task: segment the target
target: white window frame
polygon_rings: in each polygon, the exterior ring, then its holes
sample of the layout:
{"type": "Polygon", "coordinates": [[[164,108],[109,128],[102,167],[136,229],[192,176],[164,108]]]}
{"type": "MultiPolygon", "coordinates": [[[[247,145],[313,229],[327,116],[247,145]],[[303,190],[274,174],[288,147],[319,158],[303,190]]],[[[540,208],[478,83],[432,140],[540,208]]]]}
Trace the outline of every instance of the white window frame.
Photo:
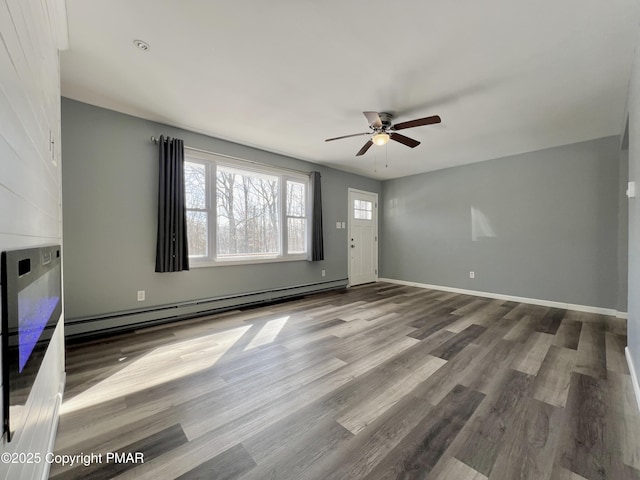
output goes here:
{"type": "MultiPolygon", "coordinates": [[[[207,204],[208,232],[207,256],[189,256],[190,267],[196,268],[201,267],[269,263],[308,260],[311,247],[310,236],[311,222],[311,192],[310,175],[276,167],[268,166],[193,149],[185,146],[184,157],[186,162],[205,164],[207,204]],[[279,242],[278,253],[274,255],[261,254],[241,255],[226,258],[217,256],[217,225],[216,182],[218,166],[223,166],[253,173],[270,175],[279,177],[278,205],[279,221],[279,242]],[[288,230],[286,198],[287,181],[291,181],[305,184],[305,210],[306,226],[305,237],[306,253],[288,254],[288,230]]],[[[200,211],[202,209],[188,209],[200,211]]]]}
{"type": "Polygon", "coordinates": [[[192,157],[188,159],[185,154],[185,162],[203,165],[205,172],[205,208],[186,208],[186,211],[192,211],[205,213],[207,217],[207,249],[208,255],[204,256],[189,256],[190,266],[194,262],[198,262],[198,259],[204,259],[211,256],[211,244],[210,240],[211,232],[212,211],[215,211],[214,205],[212,205],[212,200],[210,188],[211,164],[208,162],[201,159],[192,157]]]}
{"type": "Polygon", "coordinates": [[[305,198],[305,209],[304,216],[288,215],[287,211],[286,198],[283,198],[281,203],[282,207],[281,214],[283,232],[281,236],[283,244],[281,248],[283,252],[290,256],[294,256],[309,258],[311,245],[310,244],[311,213],[310,202],[310,177],[302,177],[294,176],[287,172],[280,180],[284,183],[280,190],[286,197],[287,187],[287,182],[302,183],[306,185],[305,198]],[[305,238],[306,252],[288,254],[288,234],[284,232],[285,230],[288,231],[288,218],[302,218],[306,220],[305,238]]]}

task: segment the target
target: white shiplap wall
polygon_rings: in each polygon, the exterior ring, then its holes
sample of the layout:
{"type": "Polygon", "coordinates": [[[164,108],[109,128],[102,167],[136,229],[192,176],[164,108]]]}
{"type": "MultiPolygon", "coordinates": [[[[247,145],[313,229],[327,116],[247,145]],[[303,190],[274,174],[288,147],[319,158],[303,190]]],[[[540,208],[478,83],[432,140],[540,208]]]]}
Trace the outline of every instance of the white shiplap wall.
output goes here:
{"type": "MultiPolygon", "coordinates": [[[[60,127],[59,47],[65,48],[66,23],[64,0],[0,0],[0,251],[62,242],[60,127]]],[[[64,380],[64,342],[63,321],[61,317],[27,403],[27,421],[10,442],[3,436],[0,452],[38,452],[43,456],[50,449],[57,424],[58,409],[64,380]]],[[[42,463],[12,464],[0,463],[0,479],[36,479],[47,478],[48,466],[42,463]]]]}

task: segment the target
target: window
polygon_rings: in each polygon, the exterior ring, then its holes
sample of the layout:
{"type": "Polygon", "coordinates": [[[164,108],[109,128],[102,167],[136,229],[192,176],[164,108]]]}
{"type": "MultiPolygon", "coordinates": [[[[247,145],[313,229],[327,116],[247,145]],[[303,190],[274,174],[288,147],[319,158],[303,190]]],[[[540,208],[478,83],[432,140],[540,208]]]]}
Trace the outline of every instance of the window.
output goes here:
{"type": "Polygon", "coordinates": [[[184,167],[185,188],[187,223],[188,247],[190,257],[204,257],[208,256],[208,225],[209,221],[208,216],[209,207],[207,181],[207,165],[203,163],[198,163],[185,160],[184,167]]]}
{"type": "Polygon", "coordinates": [[[306,200],[307,184],[297,181],[287,180],[286,195],[287,238],[287,249],[289,254],[302,254],[307,252],[307,235],[306,200]]]}
{"type": "Polygon", "coordinates": [[[306,259],[309,248],[309,207],[308,203],[309,177],[274,168],[258,166],[249,163],[185,149],[185,182],[189,252],[190,262],[195,266],[236,263],[247,263],[306,259]]]}
{"type": "Polygon", "coordinates": [[[353,213],[354,211],[354,219],[365,220],[372,220],[373,202],[369,201],[355,199],[354,202],[353,213]]]}

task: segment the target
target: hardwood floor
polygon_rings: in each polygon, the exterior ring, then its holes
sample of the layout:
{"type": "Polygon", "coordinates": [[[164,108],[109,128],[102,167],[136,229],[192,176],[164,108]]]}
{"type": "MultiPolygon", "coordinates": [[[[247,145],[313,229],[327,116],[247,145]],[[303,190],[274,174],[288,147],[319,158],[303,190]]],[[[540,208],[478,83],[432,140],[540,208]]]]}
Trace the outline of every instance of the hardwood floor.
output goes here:
{"type": "Polygon", "coordinates": [[[144,463],[93,462],[89,465],[52,465],[51,478],[186,479],[310,479],[557,480],[640,479],[640,419],[624,354],[627,322],[617,318],[381,283],[305,297],[299,300],[176,323],[67,347],[67,384],[54,453],[64,455],[143,452],[144,463]]]}

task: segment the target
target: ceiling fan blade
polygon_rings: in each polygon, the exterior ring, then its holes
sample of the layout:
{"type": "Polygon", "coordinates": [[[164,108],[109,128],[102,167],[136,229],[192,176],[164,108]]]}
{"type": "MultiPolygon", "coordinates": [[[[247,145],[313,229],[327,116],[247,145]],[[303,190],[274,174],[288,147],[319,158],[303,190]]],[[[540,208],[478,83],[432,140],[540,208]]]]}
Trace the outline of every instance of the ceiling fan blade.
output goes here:
{"type": "Polygon", "coordinates": [[[360,156],[367,152],[367,151],[373,144],[373,143],[370,139],[358,152],[356,155],[356,156],[360,156]]]}
{"type": "Polygon", "coordinates": [[[411,148],[414,148],[420,144],[420,142],[411,138],[405,136],[394,132],[390,133],[390,139],[396,141],[405,145],[411,148]]]}
{"type": "Polygon", "coordinates": [[[327,142],[341,139],[359,136],[366,135],[370,135],[370,132],[363,132],[365,133],[361,133],[348,135],[337,137],[326,139],[325,142],[327,142]]]}
{"type": "Polygon", "coordinates": [[[382,122],[379,116],[378,112],[374,112],[368,111],[367,112],[363,112],[363,113],[367,119],[370,125],[375,128],[381,128],[382,126],[382,122]]]}
{"type": "Polygon", "coordinates": [[[436,124],[441,122],[441,118],[437,115],[432,116],[399,123],[391,127],[392,130],[399,130],[421,126],[427,125],[436,124]]]}

